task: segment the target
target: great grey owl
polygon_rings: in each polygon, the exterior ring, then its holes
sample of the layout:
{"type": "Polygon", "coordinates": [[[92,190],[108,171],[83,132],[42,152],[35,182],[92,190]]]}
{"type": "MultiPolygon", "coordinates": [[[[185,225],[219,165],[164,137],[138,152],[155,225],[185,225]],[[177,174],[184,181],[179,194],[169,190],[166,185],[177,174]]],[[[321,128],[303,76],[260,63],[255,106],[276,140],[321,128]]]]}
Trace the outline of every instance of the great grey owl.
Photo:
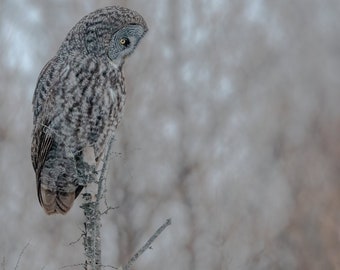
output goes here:
{"type": "Polygon", "coordinates": [[[148,29],[145,21],[138,13],[126,8],[115,6],[110,6],[93,12],[81,19],[70,31],[61,45],[56,55],[45,66],[40,73],[33,98],[33,122],[34,126],[31,153],[32,162],[36,175],[37,190],[39,202],[48,215],[58,213],[64,214],[70,209],[75,199],[86,184],[86,179],[93,177],[109,141],[113,136],[121,117],[125,101],[125,95],[124,78],[122,72],[122,66],[126,57],[133,53],[137,45],[148,29]]]}

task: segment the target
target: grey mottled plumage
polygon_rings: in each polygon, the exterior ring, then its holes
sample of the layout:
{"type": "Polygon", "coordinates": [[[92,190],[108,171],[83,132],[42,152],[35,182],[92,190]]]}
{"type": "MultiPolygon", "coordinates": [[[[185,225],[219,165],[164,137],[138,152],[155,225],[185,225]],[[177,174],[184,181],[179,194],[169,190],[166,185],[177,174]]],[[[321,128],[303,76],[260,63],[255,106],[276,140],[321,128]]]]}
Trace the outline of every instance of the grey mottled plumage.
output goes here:
{"type": "Polygon", "coordinates": [[[95,172],[108,141],[113,136],[121,117],[125,101],[124,78],[122,74],[122,67],[125,57],[132,53],[140,40],[147,31],[147,26],[143,18],[136,12],[126,8],[113,6],[97,10],[84,17],[73,27],[61,45],[55,57],[50,60],[40,73],[34,95],[33,100],[34,125],[31,152],[33,166],[36,173],[37,190],[39,201],[47,214],[59,213],[64,214],[71,208],[74,200],[79,194],[87,181],[95,176],[95,172]]]}

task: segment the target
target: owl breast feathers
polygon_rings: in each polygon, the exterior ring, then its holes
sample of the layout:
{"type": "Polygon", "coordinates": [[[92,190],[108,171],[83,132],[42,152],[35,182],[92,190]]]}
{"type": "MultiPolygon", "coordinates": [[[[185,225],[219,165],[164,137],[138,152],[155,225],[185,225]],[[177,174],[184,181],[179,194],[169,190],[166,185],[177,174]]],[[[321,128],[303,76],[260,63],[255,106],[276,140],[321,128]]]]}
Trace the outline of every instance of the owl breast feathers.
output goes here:
{"type": "Polygon", "coordinates": [[[86,184],[94,179],[105,149],[120,121],[125,101],[125,95],[124,78],[122,74],[122,66],[126,57],[132,53],[148,29],[144,19],[136,12],[126,8],[114,6],[97,10],[84,17],[73,27],[61,45],[55,57],[46,64],[39,76],[33,99],[33,137],[31,151],[32,162],[36,175],[37,190],[39,202],[47,214],[59,213],[64,214],[72,207],[73,202],[86,184]]]}

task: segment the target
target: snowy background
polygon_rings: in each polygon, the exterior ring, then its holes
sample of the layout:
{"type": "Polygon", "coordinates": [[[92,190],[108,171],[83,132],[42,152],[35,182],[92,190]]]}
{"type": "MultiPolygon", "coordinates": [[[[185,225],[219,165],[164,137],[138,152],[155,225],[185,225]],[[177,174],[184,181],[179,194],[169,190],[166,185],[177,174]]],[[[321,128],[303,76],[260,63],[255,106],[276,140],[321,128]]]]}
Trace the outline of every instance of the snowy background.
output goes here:
{"type": "MultiPolygon", "coordinates": [[[[46,216],[38,203],[34,175],[30,158],[32,119],[31,101],[38,75],[43,66],[54,54],[71,27],[89,12],[108,5],[119,4],[136,10],[144,16],[150,29],[133,56],[125,64],[128,99],[124,117],[117,136],[110,164],[107,200],[110,205],[120,207],[103,217],[103,263],[117,267],[127,262],[130,257],[167,218],[171,217],[173,223],[137,262],[134,269],[229,270],[283,269],[316,270],[340,269],[340,2],[336,0],[248,0],[230,1],[222,0],[106,1],[58,0],[0,0],[0,270],[14,269],[21,252],[28,243],[17,269],[59,269],[63,266],[83,263],[81,242],[69,245],[81,236],[82,214],[78,201],[67,216],[46,216]]],[[[83,269],[79,266],[65,269],[83,269]]]]}

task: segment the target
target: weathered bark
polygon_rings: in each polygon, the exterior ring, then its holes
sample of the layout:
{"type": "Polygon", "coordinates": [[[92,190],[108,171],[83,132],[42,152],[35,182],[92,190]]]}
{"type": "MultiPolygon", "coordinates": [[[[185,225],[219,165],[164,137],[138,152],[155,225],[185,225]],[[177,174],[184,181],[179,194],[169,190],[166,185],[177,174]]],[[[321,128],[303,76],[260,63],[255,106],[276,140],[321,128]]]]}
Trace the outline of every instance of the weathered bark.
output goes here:
{"type": "Polygon", "coordinates": [[[98,162],[100,163],[97,168],[98,176],[100,177],[95,177],[94,181],[89,183],[88,184],[85,191],[82,196],[83,200],[81,207],[83,209],[85,218],[84,223],[84,230],[83,241],[85,260],[84,269],[89,270],[97,270],[101,269],[102,262],[101,261],[101,236],[100,232],[101,226],[101,219],[100,204],[101,200],[104,196],[104,190],[103,186],[106,178],[107,172],[107,164],[110,151],[114,138],[113,136],[107,147],[103,160],[98,162]]]}

